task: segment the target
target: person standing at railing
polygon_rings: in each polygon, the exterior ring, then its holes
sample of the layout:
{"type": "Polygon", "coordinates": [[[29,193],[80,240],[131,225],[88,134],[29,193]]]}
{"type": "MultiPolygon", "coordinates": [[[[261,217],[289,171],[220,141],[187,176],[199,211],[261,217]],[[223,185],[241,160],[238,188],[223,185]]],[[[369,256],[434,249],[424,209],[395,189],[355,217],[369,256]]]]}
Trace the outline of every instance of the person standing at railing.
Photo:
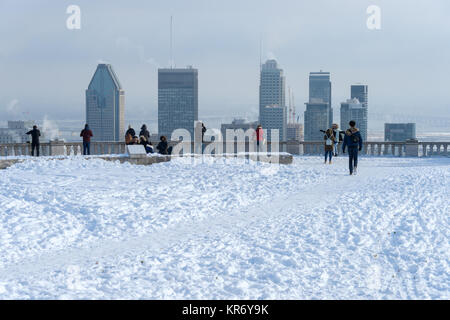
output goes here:
{"type": "Polygon", "coordinates": [[[140,138],[142,136],[144,136],[148,142],[150,139],[150,133],[145,124],[143,124],[141,128],[140,135],[139,133],[140,138]]]}
{"type": "Polygon", "coordinates": [[[345,148],[348,147],[349,161],[349,165],[350,175],[355,174],[355,176],[357,172],[358,158],[358,151],[362,151],[362,145],[363,143],[361,135],[359,131],[356,127],[356,122],[352,120],[349,122],[350,128],[346,131],[344,139],[343,148],[343,153],[345,153],[345,148]]]}
{"type": "Polygon", "coordinates": [[[257,152],[259,152],[261,147],[259,146],[262,145],[264,142],[264,133],[261,125],[258,125],[255,131],[256,136],[257,148],[257,152]]]}
{"type": "Polygon", "coordinates": [[[90,140],[92,136],[93,138],[93,134],[88,125],[89,124],[85,124],[85,128],[81,131],[80,136],[81,137],[83,137],[83,155],[90,155],[90,140]]]}
{"type": "Polygon", "coordinates": [[[41,130],[38,130],[36,125],[34,125],[32,130],[31,130],[26,133],[27,135],[31,135],[32,139],[31,146],[31,155],[34,156],[34,151],[36,148],[36,156],[39,157],[39,150],[40,144],[39,137],[41,136],[40,131],[41,130]]]}

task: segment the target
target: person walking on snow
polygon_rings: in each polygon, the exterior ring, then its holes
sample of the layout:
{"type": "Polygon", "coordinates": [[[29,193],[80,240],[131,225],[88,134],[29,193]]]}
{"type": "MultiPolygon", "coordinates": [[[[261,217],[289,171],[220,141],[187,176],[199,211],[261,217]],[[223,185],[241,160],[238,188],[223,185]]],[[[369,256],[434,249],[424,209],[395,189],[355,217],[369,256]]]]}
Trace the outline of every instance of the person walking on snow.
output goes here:
{"type": "Polygon", "coordinates": [[[34,156],[34,151],[36,148],[36,156],[39,157],[39,150],[40,144],[39,137],[41,136],[40,131],[41,130],[38,130],[36,125],[34,125],[32,130],[31,130],[25,133],[28,135],[31,135],[32,139],[31,146],[31,155],[34,156]]]}
{"type": "Polygon", "coordinates": [[[81,130],[80,137],[83,137],[83,155],[90,155],[90,140],[92,136],[93,138],[93,134],[88,125],[87,123],[82,131],[81,130]]]}
{"type": "Polygon", "coordinates": [[[345,148],[348,147],[349,161],[349,167],[350,175],[357,173],[358,157],[358,151],[362,151],[362,145],[363,143],[361,135],[359,131],[356,127],[356,122],[352,120],[349,123],[350,128],[346,130],[344,139],[343,148],[343,153],[345,153],[345,148]]]}
{"type": "Polygon", "coordinates": [[[333,163],[331,162],[333,154],[333,151],[336,139],[334,135],[333,136],[333,131],[332,129],[328,129],[325,134],[324,137],[325,143],[324,141],[325,155],[325,165],[327,162],[327,156],[329,159],[329,164],[333,163]]]}

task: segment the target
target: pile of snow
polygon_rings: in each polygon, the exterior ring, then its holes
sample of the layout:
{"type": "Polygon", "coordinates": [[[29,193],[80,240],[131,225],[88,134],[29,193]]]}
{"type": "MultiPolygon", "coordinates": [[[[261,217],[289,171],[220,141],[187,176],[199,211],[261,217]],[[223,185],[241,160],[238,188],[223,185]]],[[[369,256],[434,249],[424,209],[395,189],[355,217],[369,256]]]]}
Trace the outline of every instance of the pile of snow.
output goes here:
{"type": "Polygon", "coordinates": [[[296,157],[293,165],[273,165],[245,160],[213,158],[198,159],[182,158],[149,166],[73,157],[65,160],[49,160],[25,161],[0,172],[0,298],[75,298],[216,299],[405,298],[450,298],[449,194],[450,158],[424,159],[362,158],[357,176],[348,176],[347,159],[336,158],[333,165],[324,165],[320,157],[296,157]]]}

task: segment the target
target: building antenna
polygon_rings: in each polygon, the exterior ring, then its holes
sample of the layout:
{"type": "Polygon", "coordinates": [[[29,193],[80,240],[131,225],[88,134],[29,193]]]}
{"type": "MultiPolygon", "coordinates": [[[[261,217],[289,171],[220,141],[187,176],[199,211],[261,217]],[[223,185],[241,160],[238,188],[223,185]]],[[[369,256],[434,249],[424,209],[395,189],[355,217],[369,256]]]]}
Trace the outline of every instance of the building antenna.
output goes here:
{"type": "Polygon", "coordinates": [[[289,119],[288,123],[292,123],[293,122],[292,119],[292,106],[291,95],[291,91],[290,87],[288,87],[289,105],[289,119]]]}
{"type": "MultiPolygon", "coordinates": [[[[294,97],[294,93],[292,91],[292,96],[293,112],[293,122],[297,121],[295,119],[296,119],[295,115],[296,117],[296,110],[294,97]]],[[[297,120],[298,123],[298,118],[297,120]]]]}
{"type": "Polygon", "coordinates": [[[262,35],[260,35],[260,70],[262,70],[262,58],[263,44],[262,35]]]}
{"type": "Polygon", "coordinates": [[[171,16],[170,19],[170,68],[173,69],[173,25],[173,16],[171,16]]]}

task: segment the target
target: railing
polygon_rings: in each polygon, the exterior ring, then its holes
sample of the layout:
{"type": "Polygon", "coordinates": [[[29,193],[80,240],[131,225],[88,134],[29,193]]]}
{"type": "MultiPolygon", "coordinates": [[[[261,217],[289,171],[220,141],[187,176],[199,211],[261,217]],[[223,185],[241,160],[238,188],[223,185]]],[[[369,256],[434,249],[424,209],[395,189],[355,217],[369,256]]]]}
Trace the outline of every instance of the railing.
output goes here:
{"type": "MultiPolygon", "coordinates": [[[[413,157],[442,156],[450,156],[450,142],[363,142],[362,155],[379,156],[395,156],[402,157],[409,156],[413,157]]],[[[281,142],[277,144],[268,142],[263,146],[263,150],[272,151],[287,152],[296,155],[320,155],[324,153],[324,142],[307,142],[289,141],[287,142],[281,142]]],[[[69,155],[78,155],[82,154],[83,146],[82,142],[71,142],[55,141],[55,142],[40,143],[40,155],[44,156],[69,155]]],[[[90,149],[91,155],[117,154],[122,154],[126,153],[126,146],[124,142],[91,142],[90,149]]],[[[0,157],[9,156],[25,156],[31,154],[31,145],[28,143],[16,144],[0,144],[0,157]]],[[[224,141],[222,145],[222,150],[214,150],[213,153],[217,153],[221,152],[226,153],[249,152],[254,151],[256,147],[248,142],[235,142],[227,145],[224,141]]],[[[178,147],[183,146],[183,153],[195,153],[196,151],[193,142],[182,142],[178,147]]],[[[212,142],[205,142],[201,148],[204,149],[208,147],[212,142]]],[[[172,141],[170,145],[175,146],[181,143],[172,141]]],[[[341,143],[338,148],[341,150],[341,143]]]]}
{"type": "MultiPolygon", "coordinates": [[[[73,155],[81,155],[83,151],[83,143],[79,142],[65,142],[59,141],[57,142],[51,142],[41,143],[39,149],[40,156],[73,155]]],[[[91,155],[118,154],[124,154],[126,151],[126,147],[125,142],[91,142],[90,147],[90,151],[91,155]]],[[[0,156],[25,156],[31,154],[31,143],[15,143],[13,144],[0,144],[0,156]]]]}

